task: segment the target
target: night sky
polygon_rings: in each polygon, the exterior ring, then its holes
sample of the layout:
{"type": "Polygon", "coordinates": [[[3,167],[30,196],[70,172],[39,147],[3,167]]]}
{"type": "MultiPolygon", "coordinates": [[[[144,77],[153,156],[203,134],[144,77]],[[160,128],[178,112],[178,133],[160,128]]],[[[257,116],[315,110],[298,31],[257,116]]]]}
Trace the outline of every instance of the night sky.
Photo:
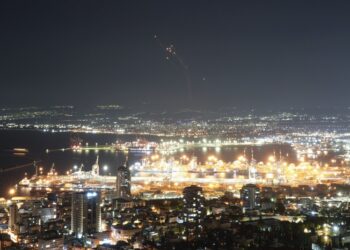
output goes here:
{"type": "Polygon", "coordinates": [[[87,107],[98,104],[118,104],[137,107],[144,104],[154,107],[170,108],[189,107],[203,108],[230,107],[261,107],[268,108],[350,106],[350,1],[261,1],[168,1],[164,0],[156,1],[87,1],[52,1],[9,0],[0,2],[0,106],[33,105],[43,106],[69,104],[87,107]],[[167,60],[168,53],[164,50],[170,44],[174,45],[178,58],[171,57],[167,60]],[[190,85],[193,93],[189,95],[188,85],[190,85]],[[155,41],[154,34],[160,39],[155,41]]]}

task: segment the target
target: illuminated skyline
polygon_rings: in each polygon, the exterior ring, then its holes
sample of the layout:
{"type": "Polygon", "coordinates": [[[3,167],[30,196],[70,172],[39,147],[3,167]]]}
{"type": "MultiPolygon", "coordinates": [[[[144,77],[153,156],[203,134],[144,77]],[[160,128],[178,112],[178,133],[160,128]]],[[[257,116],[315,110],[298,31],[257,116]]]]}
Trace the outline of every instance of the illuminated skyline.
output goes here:
{"type": "Polygon", "coordinates": [[[84,0],[57,1],[6,0],[0,2],[0,215],[0,249],[287,249],[350,249],[350,117],[348,60],[350,53],[350,2],[342,1],[255,0],[249,1],[171,1],[167,0],[141,1],[84,0]]]}

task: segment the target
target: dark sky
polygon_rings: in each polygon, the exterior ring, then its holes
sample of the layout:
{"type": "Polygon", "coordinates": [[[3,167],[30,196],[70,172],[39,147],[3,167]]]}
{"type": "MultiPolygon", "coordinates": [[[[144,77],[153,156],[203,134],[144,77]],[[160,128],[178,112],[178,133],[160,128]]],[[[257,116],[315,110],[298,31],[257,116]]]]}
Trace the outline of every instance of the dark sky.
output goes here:
{"type": "Polygon", "coordinates": [[[155,107],[181,107],[186,105],[203,108],[224,106],[249,107],[285,107],[350,106],[350,1],[299,1],[293,0],[261,1],[169,1],[165,0],[153,1],[102,1],[72,1],[30,1],[2,0],[0,4],[0,105],[46,105],[69,104],[84,106],[113,103],[137,106],[147,103],[155,107]],[[176,60],[166,60],[164,51],[154,38],[156,33],[165,46],[172,44],[188,69],[188,73],[176,60]],[[192,87],[192,100],[188,101],[186,74],[190,75],[192,87]]]}

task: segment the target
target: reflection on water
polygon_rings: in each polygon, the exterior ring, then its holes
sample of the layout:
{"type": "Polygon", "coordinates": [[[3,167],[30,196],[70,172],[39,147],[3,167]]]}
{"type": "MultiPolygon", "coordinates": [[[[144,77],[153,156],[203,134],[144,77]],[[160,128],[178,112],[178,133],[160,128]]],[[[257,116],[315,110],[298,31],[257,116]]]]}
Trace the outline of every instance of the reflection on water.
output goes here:
{"type": "MultiPolygon", "coordinates": [[[[84,170],[91,170],[91,167],[96,160],[97,155],[99,155],[100,170],[101,174],[111,175],[115,175],[116,167],[125,163],[126,156],[123,152],[101,151],[84,151],[80,153],[68,150],[64,151],[56,151],[47,153],[45,149],[61,148],[65,148],[69,147],[70,139],[73,135],[70,133],[45,133],[34,131],[0,131],[0,167],[4,167],[25,164],[34,160],[41,160],[40,165],[43,167],[44,173],[49,171],[53,163],[58,173],[63,174],[77,166],[84,165],[84,170]],[[12,154],[10,150],[14,148],[25,148],[29,150],[28,154],[21,156],[12,154]]],[[[290,162],[295,162],[296,157],[293,151],[289,145],[266,145],[264,146],[230,146],[219,148],[198,148],[183,150],[175,153],[173,157],[178,158],[185,154],[191,157],[196,157],[199,163],[203,163],[207,160],[208,156],[213,155],[226,162],[231,162],[237,159],[240,155],[245,154],[248,159],[253,155],[257,161],[266,161],[269,156],[275,153],[277,157],[281,154],[286,159],[290,162]]],[[[0,174],[0,196],[6,195],[9,188],[17,183],[23,178],[26,172],[30,177],[35,172],[34,167],[30,166],[0,174]]],[[[140,137],[134,136],[126,136],[91,134],[80,134],[79,136],[85,142],[92,144],[98,143],[100,144],[112,143],[118,140],[131,141],[140,137]]],[[[131,164],[142,159],[143,155],[139,154],[129,154],[129,162],[131,164]]],[[[143,136],[145,139],[158,141],[160,138],[143,136]]]]}

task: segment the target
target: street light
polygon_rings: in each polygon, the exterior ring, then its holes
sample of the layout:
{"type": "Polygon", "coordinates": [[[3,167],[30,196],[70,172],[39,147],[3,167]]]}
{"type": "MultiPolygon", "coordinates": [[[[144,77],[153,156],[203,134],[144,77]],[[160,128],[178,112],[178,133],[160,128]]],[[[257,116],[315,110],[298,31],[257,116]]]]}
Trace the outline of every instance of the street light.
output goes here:
{"type": "Polygon", "coordinates": [[[107,165],[104,165],[103,168],[104,171],[108,171],[108,169],[109,169],[107,165]]]}
{"type": "Polygon", "coordinates": [[[9,193],[11,196],[15,194],[16,192],[17,191],[13,188],[12,187],[9,191],[9,193]]]}

